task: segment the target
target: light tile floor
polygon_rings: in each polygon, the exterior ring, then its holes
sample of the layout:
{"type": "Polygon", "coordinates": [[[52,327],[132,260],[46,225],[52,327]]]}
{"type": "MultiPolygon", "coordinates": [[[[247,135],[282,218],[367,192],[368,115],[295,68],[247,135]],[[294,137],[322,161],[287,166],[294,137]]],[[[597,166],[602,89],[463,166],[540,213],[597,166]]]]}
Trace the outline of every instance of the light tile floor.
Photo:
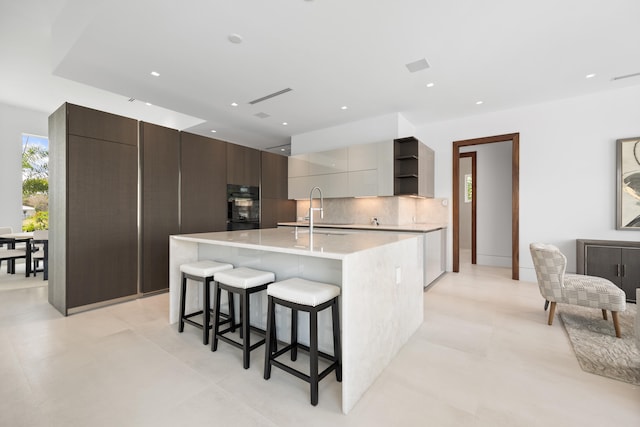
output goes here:
{"type": "MultiPolygon", "coordinates": [[[[540,426],[640,426],[640,387],[582,372],[559,319],[549,328],[536,283],[510,281],[510,270],[482,267],[463,266],[461,274],[446,273],[425,295],[425,322],[349,414],[340,413],[340,386],[331,375],[321,382],[319,406],[310,406],[307,384],[275,368],[269,381],[262,380],[262,348],[253,352],[251,368],[243,371],[240,352],[222,342],[215,354],[201,344],[199,331],[187,325],[183,334],[179,334],[175,325],[168,325],[168,294],[159,295],[63,318],[47,301],[47,287],[0,291],[0,426],[178,426],[199,424],[217,426],[540,426]]],[[[8,278],[2,268],[0,283],[9,280],[31,286],[42,278],[8,278]]]]}

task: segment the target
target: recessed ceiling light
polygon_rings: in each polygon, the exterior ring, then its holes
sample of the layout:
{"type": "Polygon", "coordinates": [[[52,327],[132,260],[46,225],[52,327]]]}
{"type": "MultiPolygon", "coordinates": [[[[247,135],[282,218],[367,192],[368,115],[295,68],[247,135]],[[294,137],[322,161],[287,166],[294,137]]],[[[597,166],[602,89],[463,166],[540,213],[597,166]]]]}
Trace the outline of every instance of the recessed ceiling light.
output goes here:
{"type": "Polygon", "coordinates": [[[211,132],[212,133],[216,133],[217,131],[212,129],[211,132]]]}
{"type": "Polygon", "coordinates": [[[480,105],[483,104],[483,101],[476,101],[476,105],[480,105]]]}
{"type": "Polygon", "coordinates": [[[597,75],[594,73],[590,73],[592,74],[588,74],[584,77],[588,79],[595,77],[597,75]]]}
{"type": "Polygon", "coordinates": [[[235,34],[231,34],[228,36],[228,40],[232,43],[237,44],[239,44],[243,42],[243,37],[238,34],[233,33],[235,34]]]}
{"type": "Polygon", "coordinates": [[[431,82],[426,85],[429,89],[430,88],[434,86],[434,84],[435,83],[431,82]]]}
{"type": "Polygon", "coordinates": [[[151,106],[152,104],[148,102],[144,103],[148,106],[151,106]]]}
{"type": "Polygon", "coordinates": [[[285,126],[289,124],[286,122],[282,122],[282,126],[283,125],[285,126]]]}
{"type": "Polygon", "coordinates": [[[346,106],[342,106],[341,108],[342,110],[346,110],[349,108],[346,106]]]}
{"type": "Polygon", "coordinates": [[[153,70],[150,74],[153,76],[157,77],[161,75],[157,72],[155,70],[154,72],[153,70]]]}
{"type": "Polygon", "coordinates": [[[232,102],[230,105],[234,107],[236,107],[239,105],[235,102],[232,102]]]}
{"type": "Polygon", "coordinates": [[[285,148],[281,148],[280,151],[283,152],[287,150],[285,148]]]}

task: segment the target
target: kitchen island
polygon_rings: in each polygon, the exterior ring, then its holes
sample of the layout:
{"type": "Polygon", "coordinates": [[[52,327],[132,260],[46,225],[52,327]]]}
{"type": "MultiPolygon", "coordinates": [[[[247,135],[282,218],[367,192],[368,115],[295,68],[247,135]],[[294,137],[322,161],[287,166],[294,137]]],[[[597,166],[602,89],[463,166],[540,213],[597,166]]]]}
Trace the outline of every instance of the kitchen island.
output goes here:
{"type": "MultiPolygon", "coordinates": [[[[206,259],[232,263],[236,267],[243,266],[275,272],[277,280],[298,277],[337,285],[341,287],[340,299],[343,373],[341,386],[342,411],[347,414],[417,329],[423,320],[423,243],[420,235],[376,233],[345,234],[318,230],[312,234],[298,233],[292,228],[283,228],[180,235],[170,236],[170,323],[176,323],[179,317],[180,267],[183,263],[206,259]]],[[[330,317],[326,312],[319,316],[319,346],[322,351],[333,352],[330,317]]],[[[251,302],[251,317],[253,325],[263,328],[266,323],[266,295],[256,294],[257,300],[251,302]]],[[[288,337],[288,310],[278,312],[278,339],[288,337]]],[[[201,307],[201,292],[191,291],[187,303],[187,313],[201,307]]],[[[300,318],[298,330],[300,342],[308,342],[308,319],[300,318]]]]}

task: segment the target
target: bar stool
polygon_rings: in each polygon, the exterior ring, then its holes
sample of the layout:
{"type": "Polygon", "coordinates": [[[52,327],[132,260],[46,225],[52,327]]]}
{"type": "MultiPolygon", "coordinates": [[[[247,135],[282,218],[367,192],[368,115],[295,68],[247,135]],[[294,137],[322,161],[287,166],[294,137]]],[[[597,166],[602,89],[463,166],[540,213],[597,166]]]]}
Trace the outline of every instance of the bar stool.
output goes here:
{"type": "Polygon", "coordinates": [[[264,377],[266,381],[270,378],[272,365],[278,367],[291,374],[309,383],[311,391],[311,404],[315,406],[318,402],[318,383],[332,371],[335,371],[337,381],[341,383],[342,375],[340,329],[338,302],[340,291],[338,286],[311,281],[299,278],[293,278],[270,284],[267,290],[268,300],[268,308],[266,336],[270,338],[266,342],[264,377]],[[317,316],[319,312],[331,306],[332,313],[334,356],[318,350],[318,327],[317,316]],[[290,344],[278,351],[276,348],[277,344],[275,311],[276,304],[291,308],[291,337],[290,344]],[[275,359],[290,350],[292,362],[297,359],[297,351],[299,347],[309,352],[310,362],[310,376],[275,359]],[[310,342],[308,347],[297,342],[297,311],[309,312],[310,342]],[[320,356],[332,362],[326,369],[318,374],[318,362],[320,356]]]}
{"type": "Polygon", "coordinates": [[[250,340],[250,295],[265,290],[269,284],[275,280],[275,274],[271,272],[253,269],[245,267],[240,267],[233,270],[217,273],[214,288],[213,328],[211,334],[211,351],[217,351],[218,338],[238,348],[243,350],[243,368],[248,370],[250,363],[250,352],[264,343],[263,339],[251,345],[250,340]],[[220,310],[220,298],[221,288],[230,293],[237,293],[240,298],[240,323],[220,331],[220,323],[218,314],[220,310]],[[241,343],[225,336],[229,332],[234,332],[236,326],[241,326],[240,333],[241,343]]]}
{"type": "MultiPolygon", "coordinates": [[[[210,307],[210,285],[216,274],[222,271],[233,269],[233,265],[209,260],[203,260],[191,263],[183,264],[180,267],[182,279],[180,298],[180,308],[179,333],[183,332],[185,322],[203,330],[203,344],[208,344],[209,336],[211,308],[210,307]],[[185,313],[187,283],[187,279],[203,283],[203,305],[202,309],[189,314],[185,313]],[[202,324],[190,318],[202,314],[203,318],[202,324]]],[[[233,296],[229,293],[229,314],[220,314],[228,319],[224,320],[234,325],[233,296]]]]}

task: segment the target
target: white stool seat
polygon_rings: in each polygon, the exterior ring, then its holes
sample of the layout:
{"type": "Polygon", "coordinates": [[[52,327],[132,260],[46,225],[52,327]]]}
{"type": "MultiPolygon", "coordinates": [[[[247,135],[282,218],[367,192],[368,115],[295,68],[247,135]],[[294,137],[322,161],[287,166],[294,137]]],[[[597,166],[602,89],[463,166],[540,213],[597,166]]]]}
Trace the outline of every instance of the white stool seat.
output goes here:
{"type": "Polygon", "coordinates": [[[253,269],[245,267],[241,267],[228,271],[224,271],[216,274],[215,280],[220,283],[238,288],[245,289],[251,288],[273,282],[275,279],[275,274],[271,272],[253,269]]]}
{"type": "Polygon", "coordinates": [[[299,278],[291,278],[271,284],[267,289],[267,294],[276,298],[298,304],[315,307],[340,295],[340,288],[334,285],[311,281],[299,278]]]}
{"type": "Polygon", "coordinates": [[[208,277],[212,276],[216,273],[227,270],[234,269],[232,264],[218,262],[210,260],[202,260],[197,262],[182,264],[180,267],[180,271],[187,274],[200,277],[208,277]]]}

